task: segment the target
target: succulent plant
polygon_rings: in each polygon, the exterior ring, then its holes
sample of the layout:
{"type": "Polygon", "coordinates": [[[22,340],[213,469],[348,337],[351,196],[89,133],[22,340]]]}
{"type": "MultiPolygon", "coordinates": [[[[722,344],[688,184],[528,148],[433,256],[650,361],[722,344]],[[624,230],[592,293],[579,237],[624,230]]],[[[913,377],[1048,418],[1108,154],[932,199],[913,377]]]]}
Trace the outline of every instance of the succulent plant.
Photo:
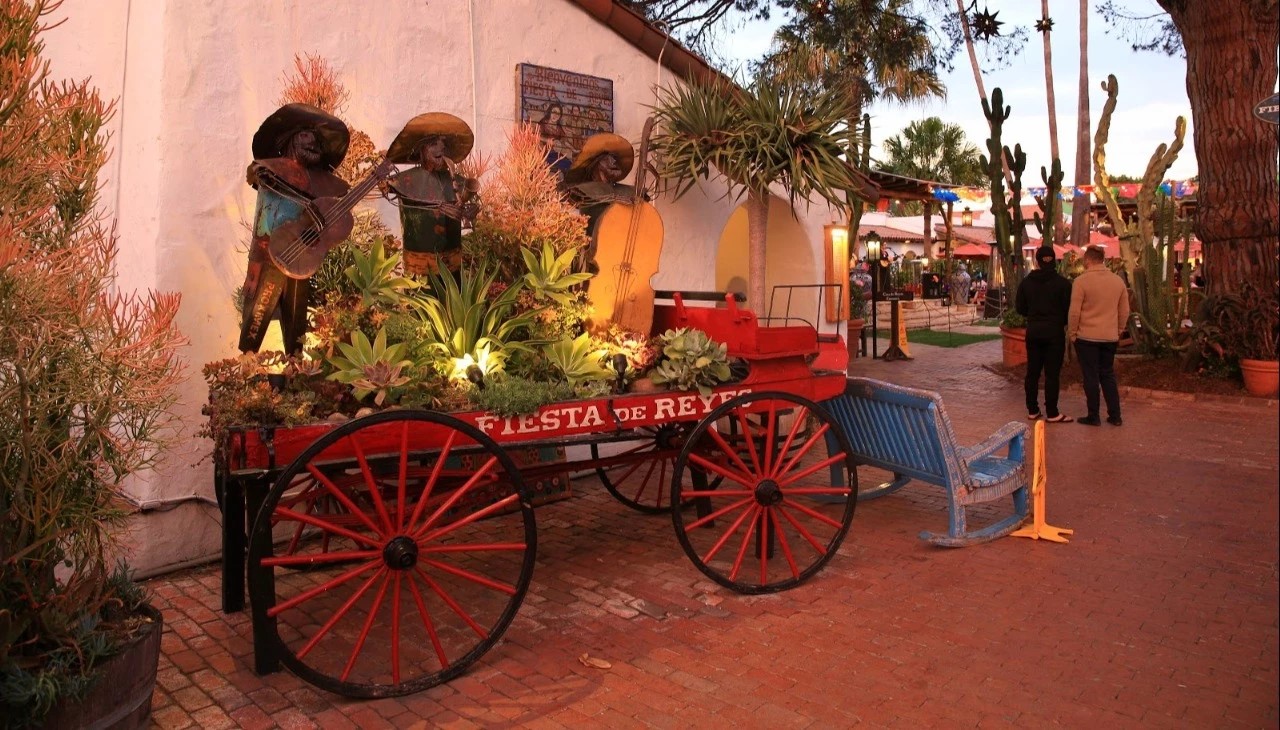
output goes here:
{"type": "Polygon", "coordinates": [[[540,255],[527,248],[522,249],[522,256],[528,272],[523,278],[535,296],[551,299],[563,305],[570,303],[573,298],[573,287],[590,279],[593,275],[589,273],[569,273],[577,252],[577,249],[569,249],[558,255],[552,244],[548,242],[543,244],[540,255]]]}
{"type": "Polygon", "coordinates": [[[726,344],[714,342],[704,331],[688,328],[666,331],[660,338],[663,345],[663,356],[650,375],[652,382],[661,385],[670,385],[682,390],[696,389],[704,395],[709,395],[713,386],[728,381],[731,377],[726,344]]]}
{"type": "Polygon", "coordinates": [[[547,358],[561,373],[572,387],[585,382],[607,380],[614,377],[615,373],[602,365],[601,361],[608,353],[608,349],[595,347],[596,343],[585,333],[572,340],[564,339],[552,343],[544,347],[544,353],[547,358]]]}
{"type": "Polygon", "coordinates": [[[398,253],[387,256],[383,243],[380,238],[374,242],[367,252],[353,249],[351,253],[353,262],[344,272],[347,278],[361,295],[361,305],[368,307],[379,304],[394,306],[402,301],[404,291],[417,288],[421,285],[413,280],[395,273],[402,256],[398,253]]]}
{"type": "Polygon", "coordinates": [[[361,331],[352,332],[350,343],[339,343],[338,347],[343,355],[330,357],[330,364],[337,370],[328,378],[352,386],[355,398],[361,400],[371,393],[375,393],[374,404],[382,405],[392,389],[407,384],[410,379],[402,373],[405,368],[412,366],[413,362],[403,357],[408,346],[404,343],[387,346],[385,330],[380,329],[372,344],[361,331]]]}

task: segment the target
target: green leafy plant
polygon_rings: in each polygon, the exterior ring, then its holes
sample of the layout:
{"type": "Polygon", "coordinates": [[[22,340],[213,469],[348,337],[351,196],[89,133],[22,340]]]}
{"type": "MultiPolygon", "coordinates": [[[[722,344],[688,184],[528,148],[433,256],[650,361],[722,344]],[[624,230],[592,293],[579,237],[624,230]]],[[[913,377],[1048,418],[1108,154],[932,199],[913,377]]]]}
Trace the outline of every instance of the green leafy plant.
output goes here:
{"type": "Polygon", "coordinates": [[[441,363],[443,370],[453,378],[465,377],[467,368],[473,364],[478,365],[485,374],[504,371],[507,355],[513,350],[528,349],[531,343],[516,341],[516,334],[533,324],[539,310],[514,313],[514,308],[521,291],[520,284],[504,287],[494,282],[496,270],[483,265],[473,268],[463,267],[459,280],[450,274],[428,276],[432,294],[416,298],[411,302],[424,323],[424,333],[430,343],[427,348],[441,363]]]}
{"type": "Polygon", "coordinates": [[[507,377],[488,383],[484,389],[472,389],[470,397],[477,408],[502,416],[514,416],[534,413],[542,406],[574,396],[573,388],[565,382],[539,381],[516,377],[507,377]]]}
{"type": "Polygon", "coordinates": [[[577,251],[573,249],[569,249],[557,255],[556,250],[550,242],[545,242],[542,247],[540,255],[527,248],[522,249],[523,260],[529,272],[523,278],[535,296],[548,298],[562,305],[567,305],[574,299],[573,287],[590,279],[593,275],[589,273],[570,273],[577,251]]]}
{"type": "Polygon", "coordinates": [[[1224,294],[1210,298],[1210,313],[1207,321],[1200,326],[1198,337],[1226,359],[1275,360],[1280,356],[1280,297],[1274,289],[1269,292],[1262,292],[1250,282],[1246,282],[1239,294],[1224,294]]]}
{"type": "Polygon", "coordinates": [[[731,377],[726,345],[712,340],[705,332],[697,329],[682,328],[668,331],[659,336],[663,346],[663,356],[650,375],[653,382],[660,385],[669,384],[681,390],[696,389],[704,395],[709,395],[713,386],[728,381],[731,377]]]}
{"type": "Polygon", "coordinates": [[[335,370],[328,378],[351,386],[356,400],[362,400],[370,394],[374,394],[374,404],[381,406],[394,390],[410,382],[410,378],[404,374],[404,369],[413,366],[413,362],[403,357],[408,345],[401,343],[387,346],[385,330],[380,329],[372,344],[361,331],[352,332],[350,343],[339,343],[338,347],[342,355],[329,358],[335,370]]]}
{"type": "Polygon", "coordinates": [[[585,333],[572,340],[560,340],[546,345],[543,349],[544,355],[558,370],[571,386],[577,386],[585,382],[606,380],[615,377],[615,373],[602,365],[601,360],[609,353],[606,348],[598,347],[589,334],[585,333]]]}
{"type": "Polygon", "coordinates": [[[864,319],[868,316],[869,308],[867,296],[868,288],[859,280],[854,279],[850,283],[849,289],[850,295],[850,304],[849,315],[851,319],[864,319]]]}
{"type": "Polygon", "coordinates": [[[1026,327],[1026,318],[1011,307],[1005,310],[1000,322],[1000,326],[1007,329],[1017,329],[1026,327]]]}
{"type": "Polygon", "coordinates": [[[404,292],[418,288],[420,284],[410,278],[395,274],[401,263],[401,255],[398,253],[387,256],[382,240],[376,240],[366,252],[354,248],[351,253],[353,263],[345,269],[344,273],[359,295],[363,306],[368,307],[377,305],[396,306],[404,300],[404,292]]]}
{"type": "Polygon", "coordinates": [[[141,624],[131,613],[136,593],[115,579],[118,529],[130,506],[125,480],[154,466],[177,431],[173,410],[183,373],[178,351],[185,341],[175,324],[181,298],[175,293],[124,294],[116,279],[118,243],[112,225],[99,210],[99,172],[108,157],[106,126],[114,108],[87,83],[51,80],[39,33],[58,23],[48,17],[57,3],[7,0],[0,7],[0,245],[0,481],[0,725],[39,725],[55,702],[77,698],[99,679],[98,662],[116,650],[141,624]]]}

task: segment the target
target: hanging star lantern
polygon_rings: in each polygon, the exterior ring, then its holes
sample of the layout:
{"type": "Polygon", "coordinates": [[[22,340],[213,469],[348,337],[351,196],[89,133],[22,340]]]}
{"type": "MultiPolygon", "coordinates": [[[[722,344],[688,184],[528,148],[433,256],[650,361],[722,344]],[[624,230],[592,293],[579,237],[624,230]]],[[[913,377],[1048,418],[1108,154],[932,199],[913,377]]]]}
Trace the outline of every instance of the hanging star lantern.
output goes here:
{"type": "Polygon", "coordinates": [[[1054,22],[1050,17],[1046,16],[1034,23],[1036,31],[1044,33],[1049,33],[1052,29],[1054,22]]]}
{"type": "Polygon", "coordinates": [[[993,12],[985,9],[975,13],[973,22],[974,32],[975,36],[980,39],[987,39],[994,38],[1000,35],[999,27],[1004,22],[997,20],[998,12],[993,12]]]}

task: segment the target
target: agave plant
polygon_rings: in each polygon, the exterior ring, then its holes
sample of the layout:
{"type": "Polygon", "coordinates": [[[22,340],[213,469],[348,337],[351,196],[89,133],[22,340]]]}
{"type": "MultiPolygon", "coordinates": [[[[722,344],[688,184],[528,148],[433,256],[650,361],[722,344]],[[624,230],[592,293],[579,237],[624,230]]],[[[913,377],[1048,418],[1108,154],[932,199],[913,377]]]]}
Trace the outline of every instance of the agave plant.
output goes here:
{"type": "Polygon", "coordinates": [[[417,288],[421,285],[414,280],[395,273],[400,264],[401,257],[399,253],[387,256],[382,240],[376,240],[366,253],[355,248],[351,252],[353,263],[345,269],[345,275],[360,294],[362,305],[366,307],[378,304],[395,306],[404,300],[403,292],[417,288]]]}
{"type": "Polygon", "coordinates": [[[464,378],[469,365],[478,365],[484,374],[504,371],[507,354],[516,350],[529,350],[533,341],[521,342],[513,340],[513,335],[532,324],[541,309],[512,314],[523,285],[518,282],[494,294],[496,269],[482,265],[476,268],[464,268],[457,279],[449,273],[428,275],[432,294],[414,298],[411,302],[423,323],[424,335],[429,342],[427,349],[446,362],[451,378],[464,378]]]}
{"type": "Polygon", "coordinates": [[[355,399],[362,400],[371,393],[375,394],[374,401],[376,405],[383,405],[392,389],[405,385],[411,380],[403,373],[404,369],[413,365],[413,361],[403,358],[408,346],[404,343],[387,346],[385,330],[379,329],[372,344],[363,332],[357,330],[352,333],[350,343],[339,343],[338,347],[342,354],[330,358],[329,362],[336,370],[328,378],[352,386],[355,399]]]}
{"type": "Polygon", "coordinates": [[[592,273],[570,273],[570,268],[577,253],[576,249],[569,249],[558,255],[554,247],[550,242],[545,242],[542,247],[540,255],[527,248],[522,249],[522,255],[528,272],[523,278],[535,296],[548,298],[562,305],[568,305],[573,299],[572,287],[591,279],[592,273]]]}
{"type": "Polygon", "coordinates": [[[616,375],[600,363],[608,353],[607,348],[598,348],[586,332],[572,340],[564,339],[551,343],[543,348],[544,355],[564,376],[570,385],[575,387],[584,382],[608,380],[616,375]]]}

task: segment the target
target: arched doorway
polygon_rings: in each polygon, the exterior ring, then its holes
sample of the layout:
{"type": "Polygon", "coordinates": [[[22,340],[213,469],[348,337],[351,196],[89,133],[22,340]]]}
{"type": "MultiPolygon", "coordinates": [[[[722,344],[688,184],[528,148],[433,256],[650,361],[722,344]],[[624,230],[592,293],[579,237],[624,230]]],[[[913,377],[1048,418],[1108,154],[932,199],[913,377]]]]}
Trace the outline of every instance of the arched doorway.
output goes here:
{"type": "MultiPolygon", "coordinates": [[[[766,244],[766,297],[773,297],[773,286],[795,284],[817,284],[823,280],[823,262],[816,258],[816,248],[801,221],[797,220],[787,201],[771,195],[766,244]]],[[[715,278],[717,290],[747,293],[748,273],[748,224],[746,208],[744,204],[737,207],[722,230],[716,253],[715,278]]],[[[818,312],[818,293],[797,291],[791,305],[791,315],[816,324],[818,312]]],[[[786,312],[786,298],[779,292],[774,314],[779,317],[786,312]]],[[[769,305],[768,301],[762,306],[751,303],[751,308],[761,317],[768,315],[769,305]]]]}

